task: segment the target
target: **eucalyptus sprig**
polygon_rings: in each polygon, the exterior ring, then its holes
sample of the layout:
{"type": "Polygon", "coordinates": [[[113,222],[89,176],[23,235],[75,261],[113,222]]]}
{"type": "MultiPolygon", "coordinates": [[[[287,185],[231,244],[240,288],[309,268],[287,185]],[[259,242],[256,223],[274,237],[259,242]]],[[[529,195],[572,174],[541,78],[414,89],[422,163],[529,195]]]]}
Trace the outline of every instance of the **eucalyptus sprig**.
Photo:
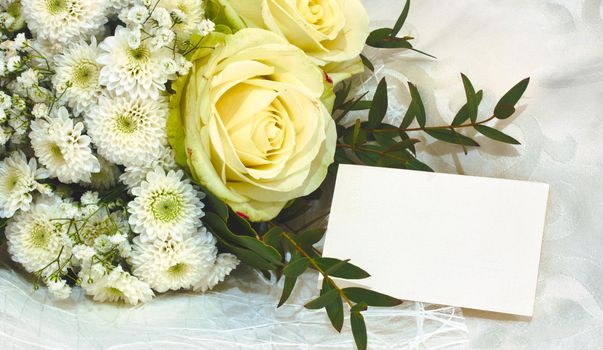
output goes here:
{"type": "Polygon", "coordinates": [[[521,144],[516,139],[486,124],[496,119],[501,120],[511,117],[515,112],[516,105],[526,90],[529,83],[529,78],[523,80],[511,88],[499,101],[490,117],[479,121],[478,109],[483,97],[483,90],[476,91],[468,77],[461,74],[467,102],[459,110],[450,124],[446,125],[428,126],[428,118],[423,101],[417,87],[413,83],[408,83],[411,99],[408,109],[399,126],[395,126],[384,123],[388,107],[387,82],[385,78],[380,81],[372,101],[368,101],[357,98],[348,99],[349,90],[346,86],[337,93],[335,110],[340,114],[335,119],[339,121],[352,110],[368,110],[368,121],[356,120],[353,126],[347,127],[338,125],[339,143],[338,141],[337,161],[341,163],[357,163],[376,166],[432,171],[431,168],[417,159],[415,145],[422,141],[409,135],[414,132],[422,132],[440,141],[460,145],[466,154],[468,147],[480,147],[479,143],[458,131],[463,129],[472,128],[482,135],[497,141],[514,145],[521,144]],[[419,126],[411,127],[414,121],[419,126]]]}
{"type": "MultiPolygon", "coordinates": [[[[432,58],[436,58],[436,57],[423,51],[417,49],[410,43],[414,38],[411,36],[398,37],[398,35],[406,21],[409,13],[411,1],[407,0],[401,13],[395,24],[392,28],[380,28],[372,31],[369,35],[366,41],[366,44],[371,47],[383,49],[408,49],[432,58]]],[[[370,70],[374,70],[372,63],[364,56],[361,56],[364,63],[370,70]]]]}
{"type": "MultiPolygon", "coordinates": [[[[274,220],[265,224],[252,224],[209,192],[206,199],[206,215],[204,219],[205,224],[216,237],[221,249],[236,254],[242,262],[261,271],[268,277],[272,271],[279,279],[284,277],[284,287],[278,306],[282,306],[290,297],[299,277],[310,268],[316,271],[324,278],[319,296],[305,304],[305,308],[314,310],[325,309],[332,325],[340,333],[344,323],[344,304],[349,308],[351,327],[358,349],[367,349],[367,334],[362,313],[370,306],[383,307],[392,307],[401,304],[401,300],[367,289],[355,287],[343,288],[338,285],[335,279],[357,280],[371,277],[368,273],[348,260],[341,260],[322,256],[314,245],[321,241],[325,233],[324,228],[311,228],[309,224],[295,232],[287,225],[287,210],[274,220]]],[[[297,202],[305,202],[302,200],[294,201],[288,209],[294,212],[305,206],[295,208],[297,202]]]]}

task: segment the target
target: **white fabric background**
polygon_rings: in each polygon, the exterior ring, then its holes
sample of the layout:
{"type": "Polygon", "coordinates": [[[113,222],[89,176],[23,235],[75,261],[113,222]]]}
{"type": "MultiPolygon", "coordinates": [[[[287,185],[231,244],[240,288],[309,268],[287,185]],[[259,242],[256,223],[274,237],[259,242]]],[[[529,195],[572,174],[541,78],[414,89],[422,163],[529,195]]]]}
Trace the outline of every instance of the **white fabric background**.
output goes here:
{"type": "MultiPolygon", "coordinates": [[[[466,347],[480,349],[591,349],[603,347],[603,231],[603,57],[601,0],[414,0],[405,32],[417,36],[416,47],[438,56],[438,61],[407,52],[402,53],[366,51],[380,67],[376,78],[371,76],[359,90],[372,87],[379,77],[388,76],[393,101],[391,111],[394,121],[403,113],[409,97],[404,87],[408,79],[418,84],[434,121],[448,121],[463,102],[463,91],[458,72],[467,73],[476,85],[485,89],[484,116],[507,89],[524,77],[531,76],[532,82],[517,118],[502,125],[507,132],[523,142],[523,146],[512,147],[489,142],[477,136],[483,148],[464,156],[458,148],[428,141],[422,152],[423,158],[438,171],[548,182],[552,185],[534,318],[530,320],[465,310],[465,319],[457,308],[427,306],[412,302],[394,310],[376,310],[367,317],[371,349],[466,347]]],[[[315,294],[315,275],[306,275],[291,304],[278,310],[274,308],[280,289],[264,283],[250,271],[242,269],[215,291],[206,295],[179,293],[160,297],[146,305],[132,308],[94,303],[80,294],[65,302],[56,303],[49,300],[43,291],[33,292],[30,283],[10,266],[0,268],[0,349],[189,349],[240,348],[244,349],[353,348],[353,342],[348,328],[340,335],[331,331],[324,313],[305,311],[300,303],[315,294]]],[[[365,0],[375,26],[392,23],[402,6],[403,0],[365,0]]]]}

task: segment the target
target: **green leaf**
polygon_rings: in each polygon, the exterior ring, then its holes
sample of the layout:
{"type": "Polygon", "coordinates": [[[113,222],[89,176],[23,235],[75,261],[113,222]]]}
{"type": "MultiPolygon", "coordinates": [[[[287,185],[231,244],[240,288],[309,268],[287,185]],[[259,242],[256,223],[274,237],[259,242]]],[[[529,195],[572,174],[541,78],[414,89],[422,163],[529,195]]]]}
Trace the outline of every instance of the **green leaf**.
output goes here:
{"type": "Polygon", "coordinates": [[[518,140],[496,129],[483,125],[476,125],[475,128],[478,132],[491,139],[505,143],[518,145],[521,144],[518,140]]]}
{"type": "Polygon", "coordinates": [[[447,129],[426,129],[425,132],[432,137],[445,142],[467,146],[472,146],[479,147],[479,144],[470,138],[463,135],[455,131],[447,129]]]}
{"type": "Polygon", "coordinates": [[[414,112],[418,123],[421,128],[425,127],[426,121],[426,114],[424,105],[422,99],[418,90],[416,86],[410,82],[408,83],[412,99],[412,103],[414,112]]]}
{"type": "Polygon", "coordinates": [[[414,149],[415,144],[420,142],[420,140],[416,139],[406,139],[391,146],[385,151],[388,152],[394,152],[406,149],[414,149]]]}
{"type": "Polygon", "coordinates": [[[362,312],[367,310],[368,309],[368,305],[364,302],[359,302],[361,303],[355,303],[357,304],[353,306],[350,311],[353,312],[362,312]]]}
{"type": "Polygon", "coordinates": [[[298,235],[299,240],[302,244],[311,246],[317,243],[324,237],[326,229],[322,228],[315,228],[313,229],[308,229],[301,232],[298,235]]]}
{"type": "Polygon", "coordinates": [[[206,211],[210,211],[214,213],[224,220],[227,220],[229,215],[229,210],[228,206],[217,197],[207,190],[204,189],[203,191],[206,195],[204,199],[204,202],[206,206],[206,211]]]}
{"type": "Polygon", "coordinates": [[[323,257],[316,258],[316,262],[320,268],[324,271],[329,271],[329,276],[336,277],[346,279],[362,279],[370,277],[368,273],[362,269],[348,262],[333,258],[323,257]],[[339,267],[335,270],[330,270],[336,265],[339,267]],[[343,262],[343,264],[339,264],[343,262]]]}
{"type": "Polygon", "coordinates": [[[273,227],[263,235],[262,239],[264,243],[272,247],[278,251],[281,255],[282,256],[283,255],[282,246],[282,241],[283,237],[282,235],[283,231],[281,228],[277,227],[273,227]]]}
{"type": "Polygon", "coordinates": [[[317,298],[311,301],[305,305],[305,308],[310,309],[320,309],[325,307],[335,301],[339,294],[338,290],[334,289],[333,289],[326,291],[317,298]]]}
{"type": "Polygon", "coordinates": [[[406,164],[407,169],[414,170],[429,172],[434,172],[434,170],[426,164],[422,162],[415,158],[408,162],[406,164]]]}
{"type": "Polygon", "coordinates": [[[344,141],[345,141],[355,147],[363,144],[366,143],[366,139],[367,135],[365,130],[361,128],[361,120],[357,119],[353,128],[353,129],[352,133],[347,135],[352,135],[352,139],[350,141],[349,138],[344,137],[344,141]]]}
{"type": "Polygon", "coordinates": [[[379,83],[373,98],[373,102],[371,108],[369,112],[369,117],[368,122],[369,128],[373,129],[378,127],[382,122],[387,112],[388,106],[388,98],[387,83],[384,77],[379,83]]]}
{"type": "MultiPolygon", "coordinates": [[[[466,103],[458,112],[455,117],[451,125],[453,126],[457,126],[461,125],[465,122],[470,119],[468,108],[466,103]]],[[[477,102],[478,106],[481,102],[483,97],[483,91],[479,90],[476,95],[477,95],[477,102]]]]}
{"type": "Polygon", "coordinates": [[[410,7],[410,0],[407,0],[404,7],[402,12],[394,26],[390,35],[393,37],[397,36],[404,24],[408,16],[409,11],[410,7]]]}
{"type": "Polygon", "coordinates": [[[371,71],[374,72],[375,69],[373,64],[372,63],[367,57],[362,54],[361,53],[360,57],[363,64],[363,65],[371,71]]]}
{"type": "Polygon", "coordinates": [[[297,279],[298,278],[289,277],[285,277],[285,279],[283,291],[277,307],[281,306],[287,301],[291,294],[293,289],[295,286],[297,279]]]}
{"type": "Polygon", "coordinates": [[[351,84],[347,83],[343,83],[341,88],[338,89],[335,93],[334,107],[333,105],[334,110],[341,109],[341,108],[345,103],[350,93],[351,89],[351,84]]]}
{"type": "Polygon", "coordinates": [[[243,218],[236,213],[233,213],[229,215],[227,223],[231,231],[235,232],[239,235],[243,234],[252,237],[258,237],[258,233],[255,230],[251,225],[249,221],[243,218]]]}
{"type": "Polygon", "coordinates": [[[478,113],[478,106],[477,95],[473,86],[470,80],[465,75],[461,73],[467,101],[467,111],[469,118],[474,124],[477,119],[478,113]]]}
{"type": "Polygon", "coordinates": [[[377,292],[370,290],[362,288],[356,287],[350,287],[348,288],[344,288],[343,291],[347,297],[355,303],[359,303],[363,302],[370,306],[385,307],[391,307],[399,305],[402,303],[402,300],[377,292]]]}
{"type": "Polygon", "coordinates": [[[363,315],[359,312],[352,312],[350,317],[352,331],[355,342],[358,350],[366,350],[367,346],[367,332],[365,323],[363,315]]]}
{"type": "MultiPolygon", "coordinates": [[[[325,307],[329,318],[333,327],[339,332],[341,332],[343,326],[344,320],[343,300],[339,294],[333,302],[329,304],[325,307]]],[[[326,279],[323,279],[322,289],[321,293],[325,293],[333,288],[329,284],[326,279]]]]}
{"type": "Polygon", "coordinates": [[[287,264],[283,270],[283,274],[287,277],[298,277],[304,273],[307,269],[309,266],[309,259],[304,257],[294,260],[287,264]]]}
{"type": "Polygon", "coordinates": [[[414,105],[412,101],[411,101],[403,119],[400,126],[401,129],[405,129],[409,127],[412,123],[416,117],[416,113],[414,105]]]}
{"type": "Polygon", "coordinates": [[[392,32],[392,29],[388,28],[378,28],[380,29],[373,30],[369,35],[366,41],[366,44],[370,46],[377,47],[386,39],[390,37],[392,32]]]}
{"type": "Polygon", "coordinates": [[[350,110],[353,111],[357,111],[368,110],[370,109],[372,105],[372,101],[364,100],[362,101],[357,101],[356,103],[351,106],[350,110]]]}
{"type": "Polygon", "coordinates": [[[256,238],[238,235],[234,233],[229,229],[224,221],[217,215],[210,212],[203,218],[205,222],[214,229],[214,232],[232,245],[234,244],[250,250],[257,254],[272,264],[277,265],[281,265],[282,257],[276,249],[268,245],[256,238]]]}
{"type": "Polygon", "coordinates": [[[525,92],[530,82],[530,78],[526,78],[517,84],[506,93],[499,101],[494,110],[494,114],[497,119],[507,119],[515,113],[515,106],[519,101],[525,92]]]}

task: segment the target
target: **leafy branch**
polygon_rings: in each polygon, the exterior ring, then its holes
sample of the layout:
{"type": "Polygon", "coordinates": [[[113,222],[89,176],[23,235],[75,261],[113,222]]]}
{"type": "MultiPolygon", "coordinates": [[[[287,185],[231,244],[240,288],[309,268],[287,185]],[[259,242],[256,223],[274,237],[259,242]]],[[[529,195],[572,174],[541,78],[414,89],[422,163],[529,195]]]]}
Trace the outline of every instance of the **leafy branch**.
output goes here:
{"type": "Polygon", "coordinates": [[[486,124],[496,119],[500,120],[507,119],[515,113],[515,107],[527,89],[529,82],[529,78],[523,80],[511,88],[499,101],[490,117],[478,122],[478,110],[483,98],[483,90],[476,91],[468,77],[461,74],[467,102],[459,110],[449,125],[427,126],[428,119],[422,98],[417,87],[413,83],[408,83],[411,99],[408,109],[398,127],[383,123],[387,113],[388,105],[387,82],[385,78],[380,81],[372,101],[366,101],[356,98],[348,99],[349,90],[347,86],[337,92],[335,111],[339,111],[338,122],[352,110],[368,110],[368,121],[356,120],[354,125],[349,127],[338,126],[339,137],[337,161],[343,163],[357,163],[369,165],[431,171],[429,167],[417,159],[415,146],[421,140],[408,136],[409,132],[423,132],[440,141],[460,145],[466,154],[468,147],[480,147],[479,143],[456,130],[471,128],[492,140],[515,145],[520,144],[518,140],[486,124]],[[410,127],[415,122],[418,126],[410,127]]]}
{"type": "Polygon", "coordinates": [[[206,199],[206,215],[204,219],[205,224],[216,237],[221,249],[236,254],[242,262],[261,271],[268,276],[271,270],[280,278],[284,277],[284,287],[278,306],[282,306],[290,297],[299,277],[310,268],[315,270],[324,278],[319,296],[305,304],[306,309],[325,309],[333,327],[340,333],[344,323],[344,302],[349,308],[352,331],[359,349],[366,349],[367,343],[366,327],[362,313],[370,306],[383,307],[390,307],[402,304],[401,300],[367,289],[354,287],[342,288],[337,285],[335,278],[353,280],[363,279],[370,276],[367,272],[346,260],[324,257],[314,247],[324,236],[326,230],[306,227],[295,233],[278,219],[267,223],[269,227],[263,224],[252,224],[243,218],[210,193],[206,199]],[[288,260],[285,258],[288,254],[292,257],[288,260]]]}

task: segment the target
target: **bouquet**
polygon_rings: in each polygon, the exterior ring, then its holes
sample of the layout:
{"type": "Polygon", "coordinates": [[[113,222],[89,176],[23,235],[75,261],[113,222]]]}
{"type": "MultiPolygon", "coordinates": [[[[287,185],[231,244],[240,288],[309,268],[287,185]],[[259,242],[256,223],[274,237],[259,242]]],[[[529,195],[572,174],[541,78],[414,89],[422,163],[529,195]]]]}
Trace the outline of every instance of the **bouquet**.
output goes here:
{"type": "Polygon", "coordinates": [[[410,101],[399,126],[387,124],[388,102],[387,80],[381,80],[376,90],[357,94],[358,85],[352,76],[372,73],[376,68],[362,52],[367,45],[376,49],[407,50],[432,57],[412,46],[412,37],[400,35],[411,6],[408,0],[393,28],[369,29],[369,18],[360,0],[1,0],[0,9],[0,226],[11,258],[36,279],[34,288],[44,285],[55,299],[69,298],[73,288],[81,288],[96,301],[136,304],[150,301],[156,294],[183,289],[204,292],[220,283],[241,263],[253,267],[268,278],[285,279],[279,306],[287,301],[300,275],[312,268],[324,277],[319,295],[304,306],[310,309],[325,309],[334,329],[342,330],[346,305],[357,347],[366,349],[367,333],[362,314],[369,306],[392,308],[403,301],[363,288],[339,288],[335,279],[363,279],[370,274],[351,262],[322,256],[317,246],[325,232],[312,221],[296,228],[290,222],[302,219],[328,189],[325,179],[336,175],[337,165],[349,163],[426,171],[434,171],[418,159],[416,144],[428,137],[461,146],[466,152],[479,144],[461,131],[471,128],[489,138],[514,145],[518,141],[493,127],[489,122],[511,117],[530,80],[521,81],[504,95],[488,118],[480,118],[479,108],[483,95],[464,74],[460,77],[467,99],[449,125],[430,125],[418,86],[408,82],[410,101]]]}

